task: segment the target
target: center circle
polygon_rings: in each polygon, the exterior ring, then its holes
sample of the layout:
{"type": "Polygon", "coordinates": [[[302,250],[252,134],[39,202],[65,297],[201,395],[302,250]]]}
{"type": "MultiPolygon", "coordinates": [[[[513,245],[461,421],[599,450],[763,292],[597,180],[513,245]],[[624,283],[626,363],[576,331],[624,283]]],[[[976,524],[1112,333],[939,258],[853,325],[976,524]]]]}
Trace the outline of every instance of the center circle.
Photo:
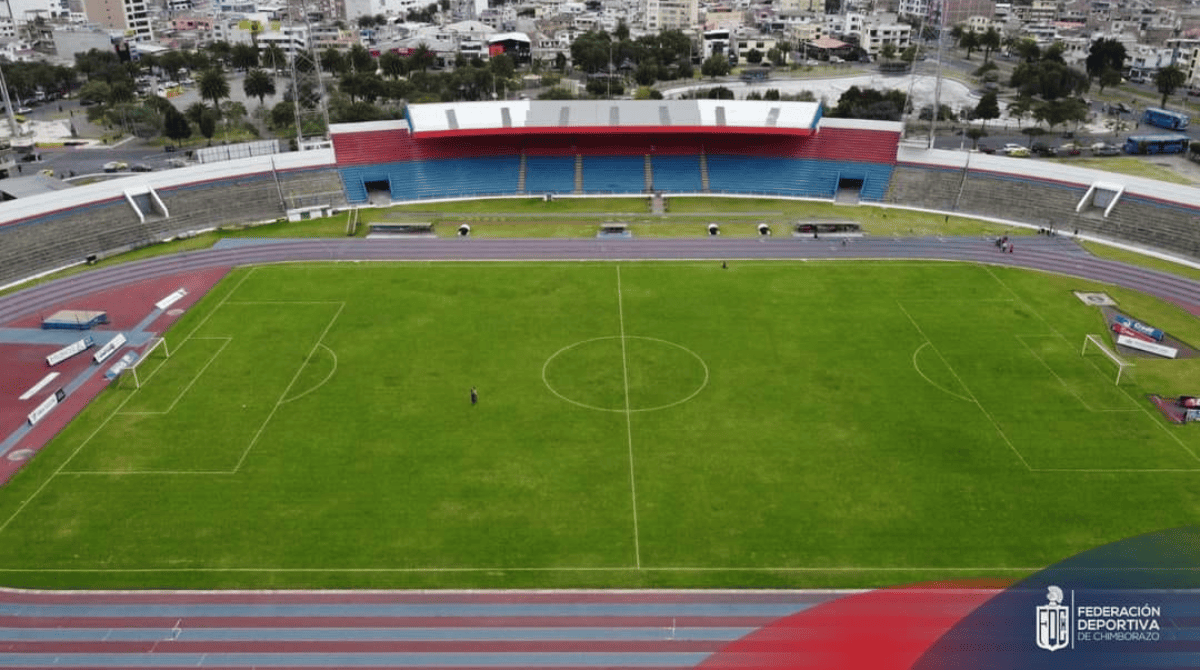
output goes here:
{"type": "Polygon", "coordinates": [[[622,412],[641,412],[661,410],[684,403],[698,395],[708,383],[709,375],[708,367],[698,354],[678,344],[658,338],[626,335],[593,338],[569,345],[552,354],[543,365],[542,378],[545,385],[555,396],[574,405],[599,411],[622,412]]]}

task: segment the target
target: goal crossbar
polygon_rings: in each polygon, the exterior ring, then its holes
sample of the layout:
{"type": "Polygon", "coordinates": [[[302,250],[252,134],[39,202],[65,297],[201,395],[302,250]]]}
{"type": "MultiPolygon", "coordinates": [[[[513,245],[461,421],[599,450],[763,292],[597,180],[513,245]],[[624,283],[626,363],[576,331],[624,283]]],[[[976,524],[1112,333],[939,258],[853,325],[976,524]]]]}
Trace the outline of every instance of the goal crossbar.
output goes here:
{"type": "Polygon", "coordinates": [[[153,351],[161,346],[166,357],[170,357],[169,347],[165,337],[157,337],[152,339],[149,345],[140,357],[129,366],[128,370],[133,376],[136,388],[140,389],[140,379],[138,373],[138,369],[143,362],[147,359],[153,351]]]}
{"type": "Polygon", "coordinates": [[[1126,368],[1134,367],[1134,363],[1125,361],[1107,347],[1099,335],[1086,334],[1081,352],[1081,356],[1085,355],[1087,351],[1089,342],[1093,345],[1116,364],[1118,368],[1115,384],[1119,385],[1122,376],[1126,368]]]}

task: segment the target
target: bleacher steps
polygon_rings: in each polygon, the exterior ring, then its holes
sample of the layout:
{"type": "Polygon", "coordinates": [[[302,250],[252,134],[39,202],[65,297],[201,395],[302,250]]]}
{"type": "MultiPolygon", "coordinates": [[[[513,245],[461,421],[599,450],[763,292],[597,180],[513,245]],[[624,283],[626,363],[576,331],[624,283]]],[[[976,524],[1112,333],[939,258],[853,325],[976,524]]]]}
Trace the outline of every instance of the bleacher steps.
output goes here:
{"type": "Polygon", "coordinates": [[[707,162],[706,153],[702,151],[699,156],[699,160],[701,176],[701,184],[703,192],[709,192],[710,186],[709,176],[707,162]]]}
{"type": "Polygon", "coordinates": [[[583,159],[581,154],[576,154],[575,159],[575,171],[574,192],[577,194],[583,194],[583,159]]]}
{"type": "Polygon", "coordinates": [[[520,156],[517,191],[523,194],[526,190],[526,184],[527,164],[526,155],[523,151],[520,156]]]}
{"type": "Polygon", "coordinates": [[[644,169],[645,191],[648,193],[653,192],[653,168],[650,154],[644,154],[644,169]]]}

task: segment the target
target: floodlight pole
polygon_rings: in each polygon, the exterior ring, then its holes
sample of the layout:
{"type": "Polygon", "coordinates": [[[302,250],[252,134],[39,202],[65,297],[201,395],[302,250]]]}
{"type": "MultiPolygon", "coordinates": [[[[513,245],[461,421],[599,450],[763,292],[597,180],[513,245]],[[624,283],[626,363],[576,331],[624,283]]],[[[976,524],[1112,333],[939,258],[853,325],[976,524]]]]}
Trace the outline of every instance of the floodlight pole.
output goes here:
{"type": "Polygon", "coordinates": [[[945,10],[946,0],[942,0],[939,4],[939,18],[938,45],[934,101],[929,136],[928,149],[934,149],[935,134],[940,107],[940,97],[942,78],[942,70],[943,48],[945,33],[945,10]]]}

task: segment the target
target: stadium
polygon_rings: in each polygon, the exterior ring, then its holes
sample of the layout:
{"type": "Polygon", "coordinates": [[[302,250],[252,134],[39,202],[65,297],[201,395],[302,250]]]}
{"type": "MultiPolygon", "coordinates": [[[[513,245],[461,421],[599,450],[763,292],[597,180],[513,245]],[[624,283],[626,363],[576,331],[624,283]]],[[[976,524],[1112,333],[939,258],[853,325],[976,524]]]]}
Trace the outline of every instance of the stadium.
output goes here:
{"type": "MultiPolygon", "coordinates": [[[[1200,283],[1200,190],[1085,168],[914,146],[896,123],[824,118],[817,102],[696,101],[527,101],[410,105],[406,120],[333,126],[332,148],[258,156],[103,182],[6,203],[0,221],[0,360],[9,381],[0,404],[0,576],[12,628],[77,631],[12,638],[20,665],[131,666],[731,667],[728,654],[802,650],[745,646],[750,631],[817,610],[853,618],[892,604],[873,587],[936,582],[964,584],[950,609],[960,618],[996,588],[1122,539],[1195,523],[1200,440],[1194,426],[1200,283]],[[513,634],[446,633],[493,627],[513,634]]],[[[874,667],[912,667],[911,656],[873,659],[874,667]]],[[[931,618],[925,637],[951,625],[931,618]]]]}

